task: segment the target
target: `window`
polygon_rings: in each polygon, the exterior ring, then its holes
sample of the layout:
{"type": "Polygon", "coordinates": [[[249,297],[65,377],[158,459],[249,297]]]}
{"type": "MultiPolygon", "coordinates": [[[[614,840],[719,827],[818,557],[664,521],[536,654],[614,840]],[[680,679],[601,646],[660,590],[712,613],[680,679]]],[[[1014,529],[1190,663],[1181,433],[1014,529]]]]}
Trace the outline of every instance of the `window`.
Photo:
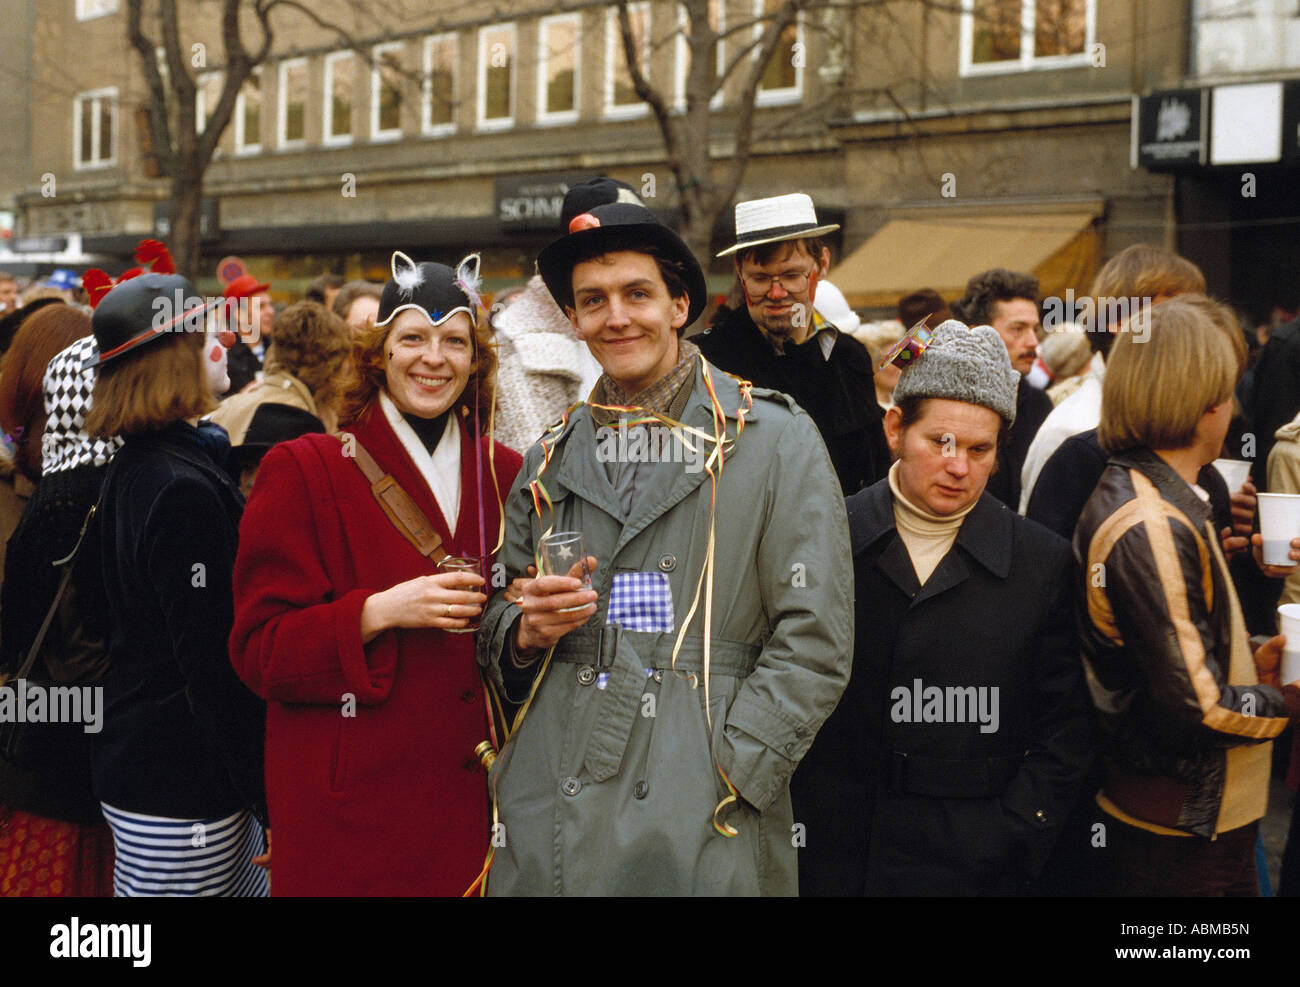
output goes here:
{"type": "Polygon", "coordinates": [[[578,117],[579,65],[580,16],[575,14],[542,17],[539,23],[538,87],[538,121],[550,123],[575,121],[578,117]]]}
{"type": "Polygon", "coordinates": [[[79,169],[105,167],[115,164],[118,90],[114,87],[83,93],[76,97],[74,104],[74,139],[75,167],[79,169]]]}
{"type": "MultiPolygon", "coordinates": [[[[767,63],[756,92],[756,105],[767,106],[798,101],[802,94],[802,79],[805,54],[801,31],[801,18],[797,15],[796,20],[784,28],[767,63]]],[[[781,5],[780,0],[755,0],[754,16],[760,19],[755,31],[761,35],[768,25],[766,18],[774,14],[781,5]]]]}
{"type": "Polygon", "coordinates": [[[513,23],[481,28],[479,32],[477,117],[479,129],[499,129],[513,126],[515,87],[514,83],[516,32],[513,23]]]}
{"type": "Polygon", "coordinates": [[[222,88],[222,76],[220,72],[202,73],[198,78],[196,84],[196,102],[195,115],[196,133],[201,134],[206,130],[208,122],[220,99],[222,88]]]}
{"type": "Polygon", "coordinates": [[[424,65],[422,119],[422,131],[427,134],[449,133],[455,130],[456,84],[458,53],[458,37],[454,34],[443,34],[426,39],[424,47],[424,65]]]}
{"type": "MultiPolygon", "coordinates": [[[[643,115],[650,108],[636,94],[627,65],[617,7],[606,10],[606,63],[604,113],[607,117],[629,117],[643,115]]],[[[648,2],[629,4],[628,11],[640,67],[643,73],[649,73],[649,30],[650,10],[648,2]]]]}
{"type": "Polygon", "coordinates": [[[401,111],[403,95],[401,60],[402,42],[374,46],[371,76],[371,140],[397,140],[401,135],[401,111]]]}
{"type": "Polygon", "coordinates": [[[964,0],[961,27],[961,72],[971,74],[1065,67],[1088,63],[1088,50],[1095,35],[1095,0],[964,0]]]}
{"type": "Polygon", "coordinates": [[[235,110],[235,150],[237,154],[252,154],[261,151],[261,107],[262,103],[261,80],[261,69],[254,69],[246,79],[237,98],[235,110]]]}
{"type": "Polygon", "coordinates": [[[352,116],[355,79],[355,61],[351,52],[335,52],[326,56],[324,63],[323,96],[323,142],[330,146],[344,145],[351,142],[353,121],[352,116]]]}
{"type": "Polygon", "coordinates": [[[1192,6],[1193,53],[1195,73],[1200,76],[1223,77],[1241,74],[1292,72],[1300,68],[1300,6],[1292,0],[1286,3],[1244,3],[1240,0],[1195,0],[1192,6]]]}
{"type": "Polygon", "coordinates": [[[118,0],[76,0],[75,13],[77,20],[82,21],[96,18],[118,12],[119,6],[118,0]]]}
{"type": "Polygon", "coordinates": [[[306,142],[306,107],[308,76],[308,65],[305,57],[281,62],[279,66],[278,91],[278,147],[283,148],[303,147],[306,142]]]}

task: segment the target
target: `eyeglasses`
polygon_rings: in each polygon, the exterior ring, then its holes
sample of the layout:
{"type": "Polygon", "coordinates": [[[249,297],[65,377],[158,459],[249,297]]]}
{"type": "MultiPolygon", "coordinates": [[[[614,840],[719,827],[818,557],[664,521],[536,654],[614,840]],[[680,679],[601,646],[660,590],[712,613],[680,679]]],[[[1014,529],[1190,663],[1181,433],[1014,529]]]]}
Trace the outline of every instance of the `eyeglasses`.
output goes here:
{"type": "Polygon", "coordinates": [[[812,271],[796,271],[790,270],[775,276],[764,273],[741,275],[742,284],[751,295],[760,296],[765,296],[770,292],[774,282],[779,283],[785,292],[793,294],[801,292],[807,288],[812,271]]]}

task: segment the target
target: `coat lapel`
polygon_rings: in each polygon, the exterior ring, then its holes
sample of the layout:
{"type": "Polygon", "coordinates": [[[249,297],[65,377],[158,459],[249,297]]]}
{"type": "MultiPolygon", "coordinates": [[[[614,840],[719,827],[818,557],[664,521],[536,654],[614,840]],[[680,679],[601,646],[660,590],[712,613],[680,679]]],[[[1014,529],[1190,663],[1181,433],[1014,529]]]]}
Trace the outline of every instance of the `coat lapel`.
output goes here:
{"type": "MultiPolygon", "coordinates": [[[[684,461],[667,469],[652,470],[648,492],[639,500],[643,510],[625,523],[615,554],[668,511],[687,497],[709,477],[704,469],[687,469],[684,461]]],[[[727,418],[725,436],[732,441],[725,448],[727,457],[735,455],[739,447],[736,441],[736,413],[740,403],[740,393],[737,379],[714,369],[711,373],[714,390],[727,418]]],[[[697,366],[691,393],[682,422],[709,436],[714,434],[714,417],[712,403],[704,382],[702,369],[697,366]]],[[[714,442],[690,434],[687,439],[698,448],[702,447],[706,459],[712,453],[714,442]]],[[[746,414],[747,425],[752,424],[757,416],[751,411],[746,414]]]]}
{"type": "MultiPolygon", "coordinates": [[[[389,425],[377,400],[372,401],[359,420],[346,430],[352,432],[380,466],[400,484],[432,525],[449,551],[452,541],[447,523],[423,477],[415,467],[406,451],[389,425]]],[[[461,508],[463,515],[466,498],[462,489],[461,508]]]]}

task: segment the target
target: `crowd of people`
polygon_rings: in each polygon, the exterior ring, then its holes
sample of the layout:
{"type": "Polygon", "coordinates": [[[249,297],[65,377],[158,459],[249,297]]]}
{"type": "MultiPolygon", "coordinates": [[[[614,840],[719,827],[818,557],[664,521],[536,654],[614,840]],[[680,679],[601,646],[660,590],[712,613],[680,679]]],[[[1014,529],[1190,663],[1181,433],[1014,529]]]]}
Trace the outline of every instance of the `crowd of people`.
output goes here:
{"type": "MultiPolygon", "coordinates": [[[[64,284],[19,300],[14,279],[0,275],[0,559],[0,895],[1270,895],[1259,834],[1279,739],[1300,714],[1300,682],[1285,682],[1276,605],[1300,596],[1300,522],[1264,559],[1259,492],[1300,494],[1300,313],[1279,311],[1261,339],[1212,297],[1196,265],[1160,247],[1130,246],[1104,263],[1089,291],[1098,319],[1045,327],[1038,280],[1026,272],[985,270],[954,300],[922,288],[899,299],[897,319],[864,323],[832,281],[831,232],[802,192],[737,203],[730,296],[711,300],[700,259],[623,183],[600,177],[569,189],[556,239],[537,255],[537,275],[487,308],[475,253],[452,267],[394,252],[384,284],[324,275],[278,312],[268,284],[244,273],[206,300],[154,241],[140,245],[141,267],[116,279],[86,274],[83,305],[64,284]]],[[[1300,894],[1300,835],[1291,832],[1278,893],[1300,894]]]]}

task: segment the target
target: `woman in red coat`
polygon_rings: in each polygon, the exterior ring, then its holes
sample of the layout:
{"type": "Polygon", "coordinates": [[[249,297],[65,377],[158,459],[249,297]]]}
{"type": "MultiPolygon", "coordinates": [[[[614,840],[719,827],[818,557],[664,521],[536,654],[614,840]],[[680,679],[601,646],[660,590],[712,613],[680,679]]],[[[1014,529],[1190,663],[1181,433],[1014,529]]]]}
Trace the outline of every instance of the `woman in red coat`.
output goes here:
{"type": "Polygon", "coordinates": [[[265,456],[244,515],[234,579],[236,611],[229,649],[238,674],[268,702],[266,761],[268,804],[274,837],[273,892],[277,895],[452,895],[468,888],[485,860],[490,822],[485,777],[473,749],[489,735],[484,694],[467,629],[476,623],[485,598],[483,577],[463,572],[439,573],[386,516],[360,466],[367,454],[404,489],[452,556],[488,556],[497,540],[500,501],[522,464],[518,453],[476,435],[475,422],[486,422],[494,360],[485,325],[475,325],[477,257],[466,259],[457,271],[436,263],[415,264],[397,252],[374,328],[359,338],[338,436],[308,435],[276,447],[265,456]]]}

